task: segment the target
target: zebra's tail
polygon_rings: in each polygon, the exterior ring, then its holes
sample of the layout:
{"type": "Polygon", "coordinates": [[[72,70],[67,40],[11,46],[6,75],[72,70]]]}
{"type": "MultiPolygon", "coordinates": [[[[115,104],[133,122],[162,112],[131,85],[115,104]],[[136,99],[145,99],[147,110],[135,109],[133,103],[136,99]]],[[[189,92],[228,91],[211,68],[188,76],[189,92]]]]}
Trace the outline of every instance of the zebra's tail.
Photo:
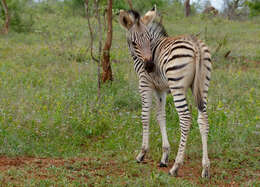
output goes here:
{"type": "Polygon", "coordinates": [[[200,111],[204,111],[206,109],[207,99],[208,88],[209,84],[211,67],[211,57],[208,49],[206,45],[201,41],[194,37],[192,37],[194,42],[196,43],[197,51],[196,55],[196,59],[195,66],[196,64],[194,81],[193,83],[192,90],[195,100],[197,106],[200,111]]]}

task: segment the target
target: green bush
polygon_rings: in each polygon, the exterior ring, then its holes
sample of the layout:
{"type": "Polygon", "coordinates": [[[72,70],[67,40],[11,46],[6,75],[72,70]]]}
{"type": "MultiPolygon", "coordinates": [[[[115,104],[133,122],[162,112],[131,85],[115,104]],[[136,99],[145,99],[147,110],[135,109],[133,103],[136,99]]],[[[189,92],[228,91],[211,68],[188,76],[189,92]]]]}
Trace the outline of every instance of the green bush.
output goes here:
{"type": "Polygon", "coordinates": [[[250,11],[250,15],[251,17],[258,16],[260,15],[260,1],[256,0],[252,0],[254,1],[248,2],[248,4],[250,11]]]}
{"type": "Polygon", "coordinates": [[[63,8],[65,15],[71,15],[75,16],[76,15],[83,16],[85,15],[84,6],[84,2],[86,1],[82,0],[64,0],[64,8],[63,8]]]}
{"type": "MultiPolygon", "coordinates": [[[[30,32],[34,23],[33,15],[32,6],[27,6],[27,1],[25,0],[11,0],[7,1],[7,3],[8,8],[10,17],[10,28],[16,32],[30,32]]],[[[2,7],[0,7],[0,16],[1,22],[3,22],[5,18],[4,13],[4,11],[2,7]]]]}

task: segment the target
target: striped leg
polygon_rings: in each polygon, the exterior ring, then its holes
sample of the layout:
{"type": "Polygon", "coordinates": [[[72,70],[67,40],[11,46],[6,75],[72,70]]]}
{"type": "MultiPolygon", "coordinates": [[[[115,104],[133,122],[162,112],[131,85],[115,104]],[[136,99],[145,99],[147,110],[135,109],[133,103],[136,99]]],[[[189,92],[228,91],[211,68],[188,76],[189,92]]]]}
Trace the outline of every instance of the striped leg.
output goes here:
{"type": "Polygon", "coordinates": [[[168,157],[168,156],[170,149],[170,145],[168,141],[166,126],[166,116],[165,112],[166,96],[166,92],[162,92],[156,91],[157,105],[157,120],[159,124],[161,132],[162,138],[162,148],[163,152],[160,164],[160,167],[167,167],[168,157]]]}
{"type": "Polygon", "coordinates": [[[176,157],[175,162],[169,173],[170,174],[176,176],[177,176],[179,167],[183,164],[184,156],[185,149],[188,135],[190,129],[191,121],[191,116],[189,111],[188,106],[186,99],[185,93],[182,89],[178,89],[180,90],[178,92],[174,92],[171,90],[173,94],[175,106],[179,116],[180,125],[181,129],[181,137],[179,145],[178,152],[176,157]],[[180,92],[181,90],[183,91],[181,92],[180,92]]]}
{"type": "Polygon", "coordinates": [[[137,162],[142,162],[149,148],[149,126],[150,110],[152,103],[152,90],[147,87],[144,87],[140,86],[140,91],[142,99],[142,117],[143,131],[142,148],[141,152],[140,152],[136,158],[137,162]]]}
{"type": "Polygon", "coordinates": [[[210,162],[208,156],[207,146],[208,134],[209,130],[208,117],[206,111],[206,110],[204,111],[199,111],[198,118],[198,122],[201,135],[202,139],[203,152],[202,165],[203,166],[202,177],[209,178],[210,176],[209,170],[210,166],[210,162]]]}

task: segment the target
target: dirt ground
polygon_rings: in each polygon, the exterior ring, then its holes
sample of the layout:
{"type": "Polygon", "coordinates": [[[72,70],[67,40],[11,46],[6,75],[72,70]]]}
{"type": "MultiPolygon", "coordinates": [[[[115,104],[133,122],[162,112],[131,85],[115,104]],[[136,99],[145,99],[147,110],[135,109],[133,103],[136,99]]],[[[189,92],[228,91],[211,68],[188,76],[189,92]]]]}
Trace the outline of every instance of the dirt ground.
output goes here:
{"type": "MultiPolygon", "coordinates": [[[[24,157],[20,157],[10,158],[3,155],[0,159],[0,171],[2,174],[9,170],[9,169],[22,170],[24,175],[28,178],[32,178],[40,180],[49,179],[56,179],[57,175],[52,175],[48,172],[47,168],[54,166],[58,168],[62,168],[68,170],[73,170],[76,175],[70,175],[66,176],[68,180],[76,180],[77,176],[77,171],[86,170],[91,170],[89,163],[91,159],[85,158],[73,158],[69,159],[53,158],[46,158],[24,157]],[[80,163],[78,167],[72,167],[76,163],[80,163]]],[[[208,185],[229,186],[238,186],[243,182],[247,182],[253,179],[252,177],[242,174],[243,171],[238,169],[234,170],[225,170],[228,171],[227,175],[223,176],[221,180],[218,179],[221,175],[221,170],[215,167],[211,167],[211,176],[215,176],[209,180],[203,181],[200,177],[201,173],[201,169],[196,168],[201,164],[199,160],[195,163],[190,161],[188,159],[179,171],[179,175],[178,178],[182,178],[191,181],[196,184],[202,186],[208,185]],[[235,176],[240,176],[240,183],[233,180],[235,176]]],[[[97,170],[109,170],[111,175],[120,176],[124,174],[122,167],[121,169],[112,161],[110,162],[106,162],[102,167],[93,169],[93,173],[98,173],[97,170]]],[[[172,165],[170,163],[168,167],[161,168],[152,161],[148,161],[143,163],[155,168],[155,167],[160,171],[167,173],[172,165]]],[[[17,181],[19,184],[19,178],[15,178],[7,174],[4,178],[5,181],[10,180],[17,184],[17,181]]],[[[257,171],[258,180],[260,181],[260,171],[257,171]]],[[[83,177],[87,183],[88,176],[83,176],[83,177]]]]}

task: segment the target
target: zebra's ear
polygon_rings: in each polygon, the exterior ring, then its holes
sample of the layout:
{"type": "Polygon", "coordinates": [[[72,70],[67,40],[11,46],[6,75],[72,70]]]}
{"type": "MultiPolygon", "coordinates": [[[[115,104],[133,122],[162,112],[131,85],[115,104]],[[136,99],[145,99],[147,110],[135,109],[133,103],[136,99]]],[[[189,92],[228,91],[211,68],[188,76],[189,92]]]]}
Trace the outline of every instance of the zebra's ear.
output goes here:
{"type": "Polygon", "coordinates": [[[156,6],[155,4],[154,6],[151,11],[150,9],[141,19],[142,22],[146,25],[147,25],[153,21],[156,17],[157,13],[156,6]]]}
{"type": "Polygon", "coordinates": [[[127,11],[121,10],[120,9],[119,17],[119,21],[120,23],[123,27],[124,28],[128,30],[133,26],[134,22],[133,18],[127,11]]]}

